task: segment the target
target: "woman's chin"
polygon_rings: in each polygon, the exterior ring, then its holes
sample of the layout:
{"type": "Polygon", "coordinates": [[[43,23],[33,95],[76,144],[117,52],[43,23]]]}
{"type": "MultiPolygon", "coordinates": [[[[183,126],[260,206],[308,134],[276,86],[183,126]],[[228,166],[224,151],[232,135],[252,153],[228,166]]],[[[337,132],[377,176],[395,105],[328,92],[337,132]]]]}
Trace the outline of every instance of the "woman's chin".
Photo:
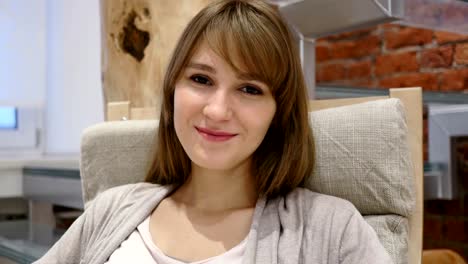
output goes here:
{"type": "Polygon", "coordinates": [[[192,161],[193,165],[200,168],[200,169],[218,171],[223,171],[232,170],[238,168],[244,164],[241,162],[225,159],[214,158],[212,159],[197,159],[192,161]]]}
{"type": "Polygon", "coordinates": [[[234,167],[232,164],[228,163],[218,162],[214,161],[212,162],[193,162],[195,163],[197,167],[207,170],[220,171],[232,169],[234,167]]]}

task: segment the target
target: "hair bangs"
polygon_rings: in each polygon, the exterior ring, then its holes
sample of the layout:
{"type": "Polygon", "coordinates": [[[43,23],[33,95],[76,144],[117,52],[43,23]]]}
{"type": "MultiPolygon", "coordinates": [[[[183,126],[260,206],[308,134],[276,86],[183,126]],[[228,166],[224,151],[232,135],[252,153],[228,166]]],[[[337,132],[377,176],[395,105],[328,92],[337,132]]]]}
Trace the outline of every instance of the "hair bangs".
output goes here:
{"type": "Polygon", "coordinates": [[[289,67],[272,67],[272,65],[279,65],[288,61],[281,52],[280,45],[275,45],[278,41],[271,32],[272,29],[264,28],[271,24],[263,22],[264,18],[260,17],[255,11],[250,8],[239,6],[232,8],[223,11],[231,13],[229,15],[221,14],[213,18],[207,26],[203,33],[203,38],[198,41],[205,41],[210,48],[230,65],[237,74],[260,81],[268,85],[274,95],[286,77],[287,73],[285,70],[289,67]]]}

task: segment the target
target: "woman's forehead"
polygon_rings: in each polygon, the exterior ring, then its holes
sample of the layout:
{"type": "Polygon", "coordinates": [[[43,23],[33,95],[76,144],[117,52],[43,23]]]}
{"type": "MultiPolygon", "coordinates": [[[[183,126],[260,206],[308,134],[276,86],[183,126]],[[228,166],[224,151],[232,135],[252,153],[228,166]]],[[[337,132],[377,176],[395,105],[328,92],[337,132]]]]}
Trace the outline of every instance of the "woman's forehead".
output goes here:
{"type": "Polygon", "coordinates": [[[188,63],[189,65],[195,63],[202,63],[210,66],[214,66],[216,62],[223,61],[225,61],[219,55],[215,53],[211,47],[205,42],[207,41],[201,41],[201,43],[195,47],[194,51],[188,63]]]}
{"type": "Polygon", "coordinates": [[[239,79],[250,80],[254,80],[263,81],[263,78],[258,73],[252,69],[259,67],[247,67],[245,62],[242,59],[240,55],[236,55],[236,53],[233,49],[227,57],[227,52],[222,50],[224,47],[215,47],[203,39],[195,48],[190,59],[188,60],[186,68],[192,68],[204,70],[211,72],[215,72],[217,67],[222,66],[229,68],[229,70],[234,71],[239,79]]]}

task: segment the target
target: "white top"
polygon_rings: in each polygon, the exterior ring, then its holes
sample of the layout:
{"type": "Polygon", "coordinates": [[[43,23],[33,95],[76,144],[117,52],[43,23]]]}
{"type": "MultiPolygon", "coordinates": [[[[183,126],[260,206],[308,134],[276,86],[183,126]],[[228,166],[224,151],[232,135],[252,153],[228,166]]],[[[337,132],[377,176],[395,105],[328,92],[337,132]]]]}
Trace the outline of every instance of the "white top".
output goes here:
{"type": "MultiPolygon", "coordinates": [[[[137,263],[142,264],[186,264],[186,262],[181,261],[166,255],[153,243],[149,229],[149,221],[150,217],[147,217],[142,223],[138,225],[137,229],[133,231],[129,237],[121,243],[120,247],[113,252],[105,264],[137,263]]],[[[190,264],[238,264],[242,262],[242,258],[245,250],[247,238],[241,242],[241,243],[224,253],[204,260],[194,262],[190,262],[190,264]]]]}

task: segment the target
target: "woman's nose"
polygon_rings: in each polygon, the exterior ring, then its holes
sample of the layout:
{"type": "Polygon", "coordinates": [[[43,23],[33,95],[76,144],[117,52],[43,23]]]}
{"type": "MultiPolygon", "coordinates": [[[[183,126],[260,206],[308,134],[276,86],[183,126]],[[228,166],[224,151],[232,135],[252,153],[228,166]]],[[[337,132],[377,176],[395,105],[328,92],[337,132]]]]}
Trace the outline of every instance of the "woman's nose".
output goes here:
{"type": "Polygon", "coordinates": [[[214,121],[225,121],[230,119],[232,115],[232,111],[230,103],[229,96],[226,92],[219,89],[212,95],[206,104],[203,110],[203,114],[210,119],[214,121]]]}

